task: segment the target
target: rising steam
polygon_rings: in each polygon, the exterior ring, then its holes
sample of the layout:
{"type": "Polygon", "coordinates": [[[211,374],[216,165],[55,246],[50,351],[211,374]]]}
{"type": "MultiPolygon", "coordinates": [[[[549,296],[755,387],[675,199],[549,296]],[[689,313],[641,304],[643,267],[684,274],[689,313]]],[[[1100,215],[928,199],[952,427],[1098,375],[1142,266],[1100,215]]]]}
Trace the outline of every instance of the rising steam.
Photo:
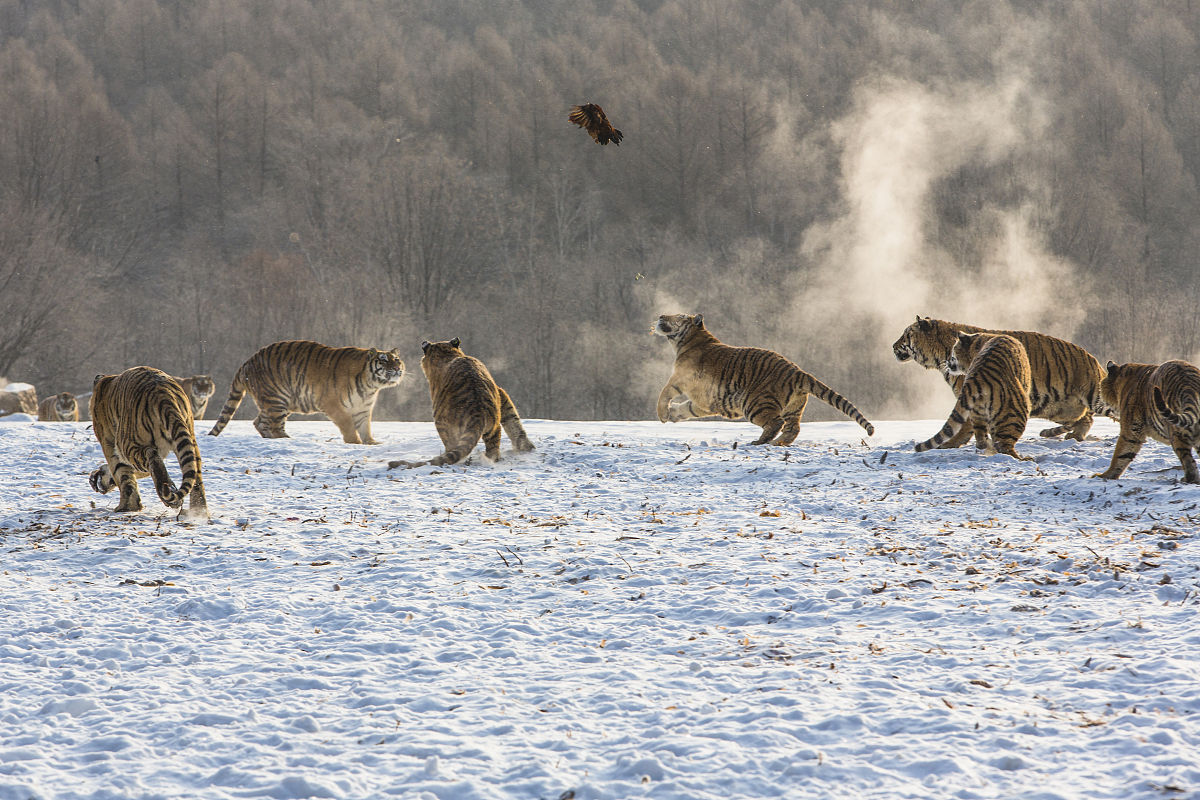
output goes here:
{"type": "Polygon", "coordinates": [[[1027,81],[1010,76],[992,85],[936,88],[901,79],[885,79],[857,91],[851,112],[836,124],[832,134],[841,147],[841,183],[845,212],[840,218],[808,230],[801,252],[818,273],[800,293],[796,304],[810,321],[818,308],[831,328],[856,330],[886,377],[907,387],[876,413],[882,416],[937,416],[947,412],[951,397],[938,377],[911,364],[890,363],[890,344],[917,314],[984,326],[1015,329],[1034,328],[1068,338],[1082,318],[1081,304],[1064,297],[1064,287],[1074,286],[1072,266],[1047,253],[1032,224],[1029,204],[1044,193],[1031,177],[1035,169],[1022,174],[1021,198],[1033,198],[1016,208],[987,201],[972,214],[972,228],[989,237],[975,246],[984,255],[968,266],[936,242],[931,192],[937,181],[966,166],[990,167],[1006,159],[1017,159],[1042,137],[1045,117],[1027,81]]]}

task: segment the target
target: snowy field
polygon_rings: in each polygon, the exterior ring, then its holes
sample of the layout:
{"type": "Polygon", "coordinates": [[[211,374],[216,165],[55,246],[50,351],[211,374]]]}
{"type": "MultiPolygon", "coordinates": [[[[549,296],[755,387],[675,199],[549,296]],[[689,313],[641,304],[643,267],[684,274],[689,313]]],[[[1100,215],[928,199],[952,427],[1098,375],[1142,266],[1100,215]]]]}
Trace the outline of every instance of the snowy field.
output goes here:
{"type": "Polygon", "coordinates": [[[376,447],[346,445],[325,419],[289,423],[291,440],[264,440],[240,420],[218,438],[200,436],[212,523],[181,525],[141,481],[145,512],[116,517],[117,496],[91,493],[87,478],[101,456],[87,423],[0,422],[0,604],[0,798],[400,798],[474,800],[817,798],[1200,798],[1200,488],[1186,485],[1171,450],[1151,441],[1119,482],[1089,478],[1108,465],[1117,426],[1102,420],[1085,444],[1025,437],[1017,447],[1036,462],[977,456],[973,449],[912,453],[943,421],[883,422],[868,443],[854,423],[807,423],[792,448],[746,448],[758,430],[749,424],[528,421],[537,452],[487,464],[388,472],[386,461],[440,452],[430,423],[375,423],[376,447]]]}

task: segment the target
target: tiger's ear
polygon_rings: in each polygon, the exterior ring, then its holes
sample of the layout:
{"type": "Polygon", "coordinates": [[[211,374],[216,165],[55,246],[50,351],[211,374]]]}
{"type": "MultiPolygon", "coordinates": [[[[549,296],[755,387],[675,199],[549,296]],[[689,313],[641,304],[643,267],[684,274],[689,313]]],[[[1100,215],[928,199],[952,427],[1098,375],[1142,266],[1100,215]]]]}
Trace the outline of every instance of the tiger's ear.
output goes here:
{"type": "Polygon", "coordinates": [[[1109,360],[1106,367],[1106,371],[1111,373],[1118,365],[1111,360],[1109,360]]]}
{"type": "Polygon", "coordinates": [[[932,330],[933,325],[931,319],[927,317],[923,318],[918,314],[916,317],[916,322],[919,328],[924,331],[932,330]]]}
{"type": "Polygon", "coordinates": [[[455,337],[454,339],[450,340],[449,345],[456,348],[460,347],[461,342],[459,338],[455,337]]]}
{"type": "Polygon", "coordinates": [[[431,345],[430,341],[424,340],[421,343],[421,347],[423,352],[427,351],[431,345]]]}
{"type": "Polygon", "coordinates": [[[973,334],[960,331],[957,334],[958,341],[965,347],[969,346],[974,338],[973,334]]]}
{"type": "Polygon", "coordinates": [[[704,328],[703,314],[696,314],[694,318],[695,325],[699,328],[704,328]]]}

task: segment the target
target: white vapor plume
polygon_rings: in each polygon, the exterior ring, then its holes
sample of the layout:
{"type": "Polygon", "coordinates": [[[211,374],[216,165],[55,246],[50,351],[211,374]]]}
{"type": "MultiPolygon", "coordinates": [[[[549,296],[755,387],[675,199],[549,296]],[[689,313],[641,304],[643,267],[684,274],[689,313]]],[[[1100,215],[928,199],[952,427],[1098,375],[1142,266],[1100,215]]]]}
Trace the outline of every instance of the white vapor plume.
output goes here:
{"type": "Polygon", "coordinates": [[[832,133],[841,150],[841,186],[845,213],[830,222],[812,227],[806,234],[801,253],[814,270],[795,302],[799,313],[834,330],[856,330],[860,344],[869,347],[879,369],[907,388],[876,413],[885,416],[940,416],[953,401],[939,377],[916,366],[892,361],[890,344],[918,314],[989,327],[1041,329],[1059,336],[1069,336],[1082,317],[1081,305],[1063,296],[1064,287],[1072,286],[1072,266],[1047,253],[1031,221],[1031,206],[1044,192],[1028,172],[1020,173],[1022,206],[1003,206],[986,198],[970,215],[973,263],[965,264],[938,241],[932,194],[937,182],[968,166],[986,169],[1026,153],[1044,135],[1045,117],[1029,82],[1015,74],[988,85],[967,84],[938,88],[898,78],[882,79],[857,91],[851,112],[834,126],[832,133]]]}

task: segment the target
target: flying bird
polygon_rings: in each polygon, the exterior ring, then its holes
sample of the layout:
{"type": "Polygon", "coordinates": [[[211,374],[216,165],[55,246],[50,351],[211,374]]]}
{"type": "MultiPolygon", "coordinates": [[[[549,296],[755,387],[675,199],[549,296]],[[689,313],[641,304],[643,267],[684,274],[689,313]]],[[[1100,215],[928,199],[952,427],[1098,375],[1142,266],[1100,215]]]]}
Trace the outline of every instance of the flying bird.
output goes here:
{"type": "Polygon", "coordinates": [[[619,146],[623,136],[622,132],[612,126],[601,107],[593,102],[574,106],[569,113],[568,120],[573,123],[585,129],[594,141],[601,145],[605,145],[610,141],[619,146]]]}

